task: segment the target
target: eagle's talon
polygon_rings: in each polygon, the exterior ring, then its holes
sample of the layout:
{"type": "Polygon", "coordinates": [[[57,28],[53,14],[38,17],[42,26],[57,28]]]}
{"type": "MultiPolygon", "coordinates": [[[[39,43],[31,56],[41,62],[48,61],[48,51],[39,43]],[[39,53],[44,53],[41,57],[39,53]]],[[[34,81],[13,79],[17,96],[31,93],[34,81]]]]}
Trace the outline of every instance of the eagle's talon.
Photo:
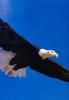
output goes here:
{"type": "Polygon", "coordinates": [[[11,76],[15,77],[17,75],[17,71],[11,70],[7,73],[10,77],[11,76]]]}

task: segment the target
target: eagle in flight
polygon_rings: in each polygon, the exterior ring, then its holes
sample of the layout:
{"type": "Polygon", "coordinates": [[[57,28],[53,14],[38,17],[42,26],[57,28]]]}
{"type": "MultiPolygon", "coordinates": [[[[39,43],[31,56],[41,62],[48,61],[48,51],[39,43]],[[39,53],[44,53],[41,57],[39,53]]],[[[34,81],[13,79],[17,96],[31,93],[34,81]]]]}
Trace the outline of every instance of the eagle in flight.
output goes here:
{"type": "Polygon", "coordinates": [[[26,69],[27,67],[31,68],[31,69],[41,73],[50,77],[56,78],[64,81],[69,82],[69,70],[66,69],[62,66],[51,59],[50,58],[51,56],[58,57],[58,55],[55,51],[51,50],[47,50],[42,48],[38,48],[30,43],[23,37],[22,37],[14,30],[6,23],[1,19],[0,20],[0,70],[4,72],[6,74],[10,76],[16,77],[17,76],[21,77],[25,77],[26,73],[26,69]]]}

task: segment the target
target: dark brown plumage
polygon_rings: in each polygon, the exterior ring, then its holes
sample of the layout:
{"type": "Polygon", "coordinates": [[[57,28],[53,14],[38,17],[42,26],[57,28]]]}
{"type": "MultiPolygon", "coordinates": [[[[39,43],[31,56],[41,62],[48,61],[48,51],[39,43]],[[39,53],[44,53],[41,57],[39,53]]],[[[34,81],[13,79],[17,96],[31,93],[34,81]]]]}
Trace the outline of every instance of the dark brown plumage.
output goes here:
{"type": "MultiPolygon", "coordinates": [[[[6,51],[5,53],[8,52],[10,52],[12,56],[12,53],[15,53],[14,58],[13,56],[11,60],[9,56],[9,60],[10,59],[8,66],[9,65],[14,67],[12,68],[5,68],[5,64],[4,63],[4,68],[1,69],[0,67],[1,71],[2,70],[4,69],[6,73],[6,71],[9,71],[6,69],[11,69],[9,72],[10,75],[13,75],[11,74],[11,70],[16,71],[18,71],[20,69],[27,68],[25,67],[30,67],[32,69],[45,75],[47,75],[51,77],[59,79],[65,81],[69,82],[69,70],[66,69],[62,66],[58,64],[54,61],[48,58],[44,59],[41,58],[38,53],[41,48],[38,48],[33,45],[27,41],[24,37],[22,37],[17,33],[6,23],[1,19],[0,20],[0,48],[3,48],[0,50],[0,54],[3,50],[3,52],[6,51]],[[16,66],[13,66],[14,64],[16,66]]],[[[4,57],[4,52],[3,55],[4,57]]]]}

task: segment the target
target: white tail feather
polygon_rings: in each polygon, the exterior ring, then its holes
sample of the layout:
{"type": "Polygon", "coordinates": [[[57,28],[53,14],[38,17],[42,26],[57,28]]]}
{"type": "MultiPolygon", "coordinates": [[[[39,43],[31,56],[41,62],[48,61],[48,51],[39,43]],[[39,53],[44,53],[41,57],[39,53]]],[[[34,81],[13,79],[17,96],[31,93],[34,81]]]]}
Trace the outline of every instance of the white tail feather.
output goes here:
{"type": "Polygon", "coordinates": [[[8,66],[11,59],[14,58],[16,54],[11,51],[6,51],[1,48],[0,49],[0,70],[5,71],[3,70],[8,69],[8,66]]]}

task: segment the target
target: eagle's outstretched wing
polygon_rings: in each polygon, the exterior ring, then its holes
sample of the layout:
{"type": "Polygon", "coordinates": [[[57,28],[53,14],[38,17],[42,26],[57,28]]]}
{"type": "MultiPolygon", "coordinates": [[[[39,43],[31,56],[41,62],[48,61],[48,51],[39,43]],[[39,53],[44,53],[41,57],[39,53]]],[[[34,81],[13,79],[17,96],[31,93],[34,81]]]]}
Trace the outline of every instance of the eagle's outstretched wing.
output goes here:
{"type": "Polygon", "coordinates": [[[64,68],[62,68],[64,67],[60,65],[54,61],[48,58],[44,60],[40,60],[40,62],[38,62],[38,63],[31,66],[29,67],[32,69],[45,75],[47,75],[51,77],[59,79],[64,81],[68,81],[69,83],[69,70],[68,70],[64,68]]]}
{"type": "MultiPolygon", "coordinates": [[[[10,25],[9,25],[0,18],[0,45],[4,45],[5,47],[5,43],[7,45],[13,46],[11,45],[17,45],[15,46],[20,45],[24,46],[23,45],[25,46],[23,47],[27,46],[25,47],[29,47],[33,48],[31,47],[36,48],[31,44],[23,37],[19,35],[21,34],[18,34],[15,30],[10,27],[10,25]]],[[[7,46],[6,45],[6,47],[7,47],[7,46]]]]}

